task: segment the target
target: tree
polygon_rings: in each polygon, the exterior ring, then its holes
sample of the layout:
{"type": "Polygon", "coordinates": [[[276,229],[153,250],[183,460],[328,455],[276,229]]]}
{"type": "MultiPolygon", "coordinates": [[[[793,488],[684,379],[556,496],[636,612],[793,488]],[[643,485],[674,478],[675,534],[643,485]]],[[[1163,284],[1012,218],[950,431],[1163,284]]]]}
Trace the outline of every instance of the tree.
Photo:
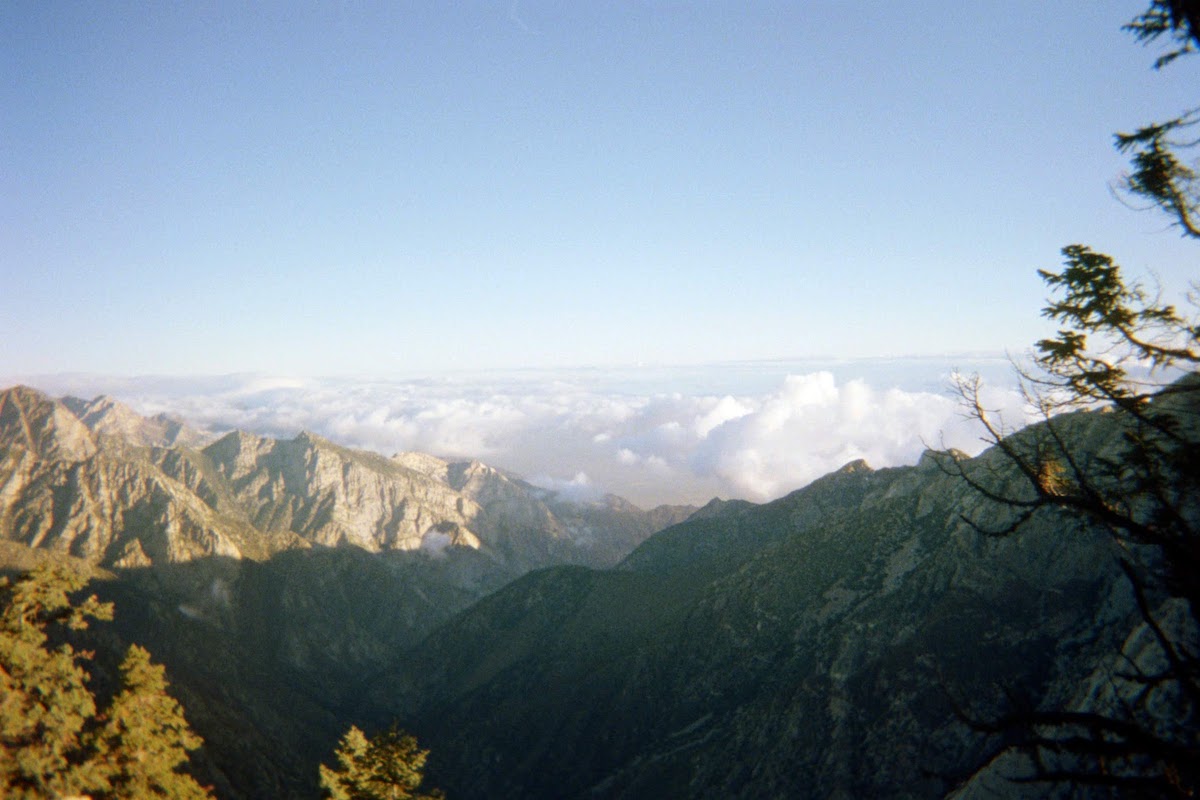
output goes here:
{"type": "Polygon", "coordinates": [[[150,798],[156,797],[184,799],[209,797],[208,793],[191,776],[178,772],[177,768],[188,760],[188,751],[197,749],[203,742],[188,726],[179,703],[168,695],[163,666],[151,663],[149,652],[135,645],[130,647],[121,667],[122,688],[101,718],[102,724],[93,737],[96,760],[100,763],[113,797],[150,798]]]}
{"type": "Polygon", "coordinates": [[[70,571],[41,567],[13,585],[5,578],[0,584],[5,600],[0,623],[0,788],[12,797],[42,797],[78,793],[80,787],[95,784],[100,778],[93,765],[81,763],[76,755],[83,747],[84,726],[96,713],[94,699],[86,686],[87,677],[79,663],[88,655],[76,652],[67,643],[52,649],[47,646],[47,626],[53,621],[73,630],[86,629],[89,619],[111,619],[111,604],[101,604],[93,596],[73,608],[67,595],[81,588],[84,580],[70,571]]]}
{"type": "Polygon", "coordinates": [[[51,625],[81,631],[93,620],[112,619],[112,606],[92,596],[75,605],[69,598],[87,583],[81,575],[65,567],[41,565],[14,582],[0,578],[0,730],[0,795],[13,798],[86,797],[103,798],[210,797],[191,777],[175,771],[201,742],[188,728],[178,704],[168,696],[162,667],[150,664],[148,652],[132,646],[121,667],[121,690],[102,713],[98,713],[95,699],[87,686],[89,677],[83,666],[93,655],[63,643],[51,648],[51,625]]]}
{"type": "MultiPolygon", "coordinates": [[[[1130,134],[1120,133],[1115,135],[1117,150],[1130,156],[1133,170],[1122,179],[1122,186],[1129,197],[1164,212],[1187,237],[1200,238],[1200,178],[1195,167],[1188,164],[1186,154],[1200,143],[1193,131],[1200,122],[1200,106],[1184,112],[1172,119],[1144,126],[1130,134]]],[[[1152,0],[1148,9],[1125,26],[1140,42],[1149,43],[1165,37],[1171,42],[1169,49],[1153,64],[1157,70],[1181,57],[1196,53],[1200,42],[1200,3],[1195,0],[1152,0]]]]}
{"type": "Polygon", "coordinates": [[[416,738],[394,727],[369,739],[356,726],[352,726],[342,739],[335,753],[337,768],[331,768],[321,764],[319,769],[321,787],[332,800],[440,800],[444,797],[440,790],[431,790],[427,793],[419,792],[428,751],[419,748],[416,738]]]}
{"type": "Polygon", "coordinates": [[[1037,343],[1036,370],[1022,373],[1027,395],[1041,410],[1041,424],[1011,436],[982,404],[977,380],[960,385],[971,413],[979,420],[1010,470],[991,472],[946,458],[944,464],[995,505],[986,516],[966,519],[975,529],[993,537],[1016,534],[1036,515],[1059,514],[1064,531],[1083,522],[1113,538],[1141,617],[1153,639],[1154,656],[1140,660],[1130,657],[1111,681],[1112,693],[1107,708],[1064,711],[1018,710],[996,721],[971,720],[977,729],[1017,739],[1035,767],[1031,779],[1144,791],[1149,796],[1194,796],[1200,789],[1200,542],[1200,375],[1200,330],[1168,306],[1151,300],[1136,286],[1127,284],[1109,257],[1080,246],[1065,247],[1066,268],[1042,276],[1062,296],[1046,307],[1046,315],[1065,323],[1056,337],[1037,343]],[[1059,413],[1101,405],[1115,410],[1094,427],[1111,434],[1106,442],[1088,438],[1079,418],[1059,413]],[[1160,383],[1131,377],[1133,363],[1153,363],[1177,380],[1160,383]],[[1016,483],[1006,479],[1013,467],[1019,477],[1016,483]]]}
{"type": "MultiPolygon", "coordinates": [[[[1061,325],[1055,336],[1036,342],[1032,369],[1018,369],[1027,398],[1041,413],[1041,424],[1012,435],[981,400],[978,378],[958,385],[967,408],[1019,478],[1015,484],[1000,474],[946,460],[944,465],[994,504],[991,519],[967,519],[974,528],[995,537],[1016,534],[1034,515],[1059,514],[1066,525],[1081,522],[1112,537],[1153,651],[1151,658],[1131,659],[1112,678],[1106,706],[1064,710],[1016,710],[998,720],[972,722],[978,729],[1015,739],[1034,767],[1027,780],[1105,787],[1133,795],[1190,797],[1200,793],[1200,374],[1200,328],[1195,291],[1189,316],[1124,276],[1112,258],[1080,244],[1063,248],[1064,266],[1060,271],[1038,271],[1053,295],[1042,314],[1061,325]],[[1065,410],[1115,410],[1108,421],[1117,434],[1115,442],[1080,441],[1077,416],[1061,415],[1065,410]]],[[[1200,178],[1188,158],[1200,142],[1187,136],[1200,121],[1200,108],[1170,120],[1116,135],[1116,147],[1131,158],[1131,171],[1121,182],[1125,195],[1167,215],[1187,238],[1200,239],[1200,178]]],[[[1200,43],[1200,4],[1192,0],[1152,0],[1148,9],[1125,27],[1144,43],[1167,37],[1171,49],[1154,63],[1157,69],[1195,51],[1200,43]]]]}

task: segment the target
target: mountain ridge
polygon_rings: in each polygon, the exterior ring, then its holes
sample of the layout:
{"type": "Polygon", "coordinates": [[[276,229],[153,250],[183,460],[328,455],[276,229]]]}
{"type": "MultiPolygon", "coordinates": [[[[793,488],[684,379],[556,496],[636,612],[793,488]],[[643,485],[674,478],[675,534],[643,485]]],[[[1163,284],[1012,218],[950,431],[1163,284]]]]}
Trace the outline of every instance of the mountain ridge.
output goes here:
{"type": "Polygon", "coordinates": [[[204,555],[261,558],[294,547],[355,545],[371,552],[426,549],[435,554],[446,547],[479,548],[516,570],[571,560],[602,565],[617,558],[657,527],[686,517],[693,510],[684,506],[645,512],[625,502],[595,509],[562,501],[513,476],[478,462],[445,461],[425,454],[400,454],[393,458],[344,447],[308,431],[290,439],[274,439],[234,430],[198,448],[190,444],[203,439],[177,419],[142,417],[111,398],[53,400],[29,387],[16,387],[0,393],[0,535],[40,547],[57,548],[104,566],[137,566],[204,555]],[[601,541],[577,544],[571,535],[582,529],[579,519],[595,522],[624,513],[621,530],[605,540],[606,527],[594,524],[589,535],[601,541]]]}
{"type": "MultiPolygon", "coordinates": [[[[1052,707],[1069,702],[1140,621],[1113,542],[1102,534],[1052,514],[1038,514],[1021,537],[988,540],[963,519],[981,511],[1002,514],[939,462],[962,453],[929,453],[917,466],[874,470],[856,461],[797,491],[764,505],[718,504],[652,536],[611,571],[550,568],[526,576],[451,618],[373,685],[359,712],[368,720],[403,718],[431,749],[429,774],[455,796],[508,798],[779,797],[938,797],[956,790],[997,745],[958,717],[956,703],[985,718],[1002,710],[1006,691],[1052,707]]],[[[1083,412],[1060,422],[1063,429],[1098,453],[1122,437],[1118,416],[1083,412]]],[[[1001,453],[991,450],[971,461],[974,470],[1002,483],[1016,479],[1001,453]]]]}
{"type": "MultiPolygon", "coordinates": [[[[589,525],[606,525],[610,543],[626,540],[612,523],[628,510],[618,498],[570,506],[504,472],[472,461],[451,462],[423,454],[359,455],[307,433],[286,441],[233,433],[203,449],[138,447],[79,439],[79,427],[29,393],[17,393],[16,406],[0,405],[0,464],[36,487],[71,489],[66,477],[90,465],[189,491],[193,503],[157,509],[216,521],[265,547],[262,536],[295,537],[259,558],[202,554],[187,559],[155,558],[146,539],[146,562],[100,573],[91,586],[117,603],[116,636],[145,645],[164,662],[206,744],[199,769],[229,798],[312,796],[316,761],[326,757],[349,724],[376,731],[399,722],[431,750],[427,774],[454,797],[469,798],[824,797],[987,797],[1022,768],[1007,757],[985,764],[1005,742],[965,724],[962,709],[987,720],[1004,711],[1013,697],[1036,708],[1079,708],[1119,680],[1120,654],[1142,664],[1149,639],[1108,534],[1047,509],[1031,517],[1020,537],[987,538],[966,520],[978,518],[1002,527],[1015,510],[995,505],[960,478],[959,466],[1007,497],[1023,480],[1002,453],[927,452],[916,466],[874,469],[859,460],[771,503],[715,500],[652,534],[617,558],[580,558],[589,525]],[[354,531],[367,538],[434,505],[414,496],[407,512],[379,516],[388,488],[402,484],[441,492],[448,529],[424,531],[445,547],[368,549],[349,541],[351,506],[366,516],[354,531]],[[479,538],[479,548],[449,544],[464,527],[479,538]],[[35,425],[64,431],[61,443],[35,425]]],[[[1129,429],[1122,414],[1090,411],[1055,417],[1055,435],[1069,438],[1085,458],[1110,458],[1129,429]]],[[[33,551],[0,535],[0,557],[19,560],[70,552],[70,546],[33,551]]],[[[0,496],[12,496],[13,479],[0,472],[0,496]]],[[[1194,425],[1195,408],[1180,405],[1181,418],[1194,425]]],[[[1040,435],[1036,425],[1011,441],[1040,435]]]]}
{"type": "Polygon", "coordinates": [[[67,561],[94,572],[91,589],[117,604],[116,622],[80,645],[111,654],[123,650],[114,640],[145,645],[168,669],[174,688],[207,743],[197,762],[223,797],[311,796],[314,764],[328,753],[329,741],[344,731],[344,710],[359,680],[380,670],[452,614],[532,569],[571,561],[603,565],[614,564],[661,523],[690,515],[690,507],[644,511],[622,501],[576,505],[479,462],[452,462],[421,454],[397,458],[346,448],[306,431],[285,441],[234,431],[198,447],[155,439],[160,429],[141,425],[134,413],[103,397],[93,401],[56,401],[26,386],[0,391],[0,569],[18,569],[42,559],[67,561]]]}

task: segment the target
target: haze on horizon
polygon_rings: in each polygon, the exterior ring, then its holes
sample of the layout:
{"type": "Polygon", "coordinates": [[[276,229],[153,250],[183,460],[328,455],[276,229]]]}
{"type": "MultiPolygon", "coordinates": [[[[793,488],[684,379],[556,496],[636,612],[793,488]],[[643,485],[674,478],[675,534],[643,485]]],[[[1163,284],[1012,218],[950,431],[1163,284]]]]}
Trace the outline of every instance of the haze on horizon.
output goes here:
{"type": "Polygon", "coordinates": [[[0,7],[0,278],[0,376],[81,372],[115,376],[145,374],[417,375],[434,370],[700,363],[793,357],[871,357],[1023,349],[1045,331],[1037,315],[1045,295],[1034,269],[1057,266],[1059,247],[1079,241],[1110,253],[1134,273],[1154,270],[1170,293],[1184,289],[1189,264],[1176,235],[1113,199],[1108,183],[1124,169],[1110,134],[1175,112],[1189,101],[1186,72],[1151,70],[1153,56],[1119,28],[1141,9],[1138,2],[945,2],[860,4],[851,13],[841,3],[562,3],[105,5],[10,2],[0,7]]]}
{"type": "Polygon", "coordinates": [[[818,360],[615,370],[531,370],[448,374],[417,379],[309,378],[261,375],[207,377],[29,376],[20,380],[54,396],[95,397],[105,393],[148,415],[166,413],[214,435],[237,429],[287,440],[306,430],[341,444],[390,456],[401,451],[425,452],[454,460],[477,459],[576,500],[594,500],[613,492],[647,509],[663,503],[702,504],[713,497],[773,500],[859,458],[878,468],[916,463],[926,447],[954,447],[974,454],[982,448],[979,430],[965,415],[949,387],[955,369],[985,377],[988,407],[1000,409],[1009,425],[1027,421],[1024,399],[1013,385],[1011,365],[1005,358],[936,359],[818,360]]]}

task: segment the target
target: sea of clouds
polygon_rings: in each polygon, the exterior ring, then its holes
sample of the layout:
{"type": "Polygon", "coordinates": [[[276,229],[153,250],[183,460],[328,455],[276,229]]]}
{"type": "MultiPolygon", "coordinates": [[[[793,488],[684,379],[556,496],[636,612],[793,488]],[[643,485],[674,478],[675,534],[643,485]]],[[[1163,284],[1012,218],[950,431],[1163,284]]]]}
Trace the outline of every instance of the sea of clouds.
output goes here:
{"type": "Polygon", "coordinates": [[[384,453],[417,450],[445,457],[478,459],[579,500],[615,492],[646,508],[661,503],[702,503],[714,496],[762,501],[778,497],[860,457],[876,468],[915,463],[926,446],[958,448],[973,454],[983,448],[979,426],[968,418],[953,388],[954,373],[982,375],[986,405],[1001,412],[1008,427],[1019,427],[1029,416],[1008,361],[1000,357],[753,362],[704,366],[445,374],[407,379],[293,378],[256,375],[114,378],[87,374],[15,378],[57,396],[110,394],[144,414],[167,413],[214,433],[237,429],[288,439],[305,429],[345,445],[384,453]]]}

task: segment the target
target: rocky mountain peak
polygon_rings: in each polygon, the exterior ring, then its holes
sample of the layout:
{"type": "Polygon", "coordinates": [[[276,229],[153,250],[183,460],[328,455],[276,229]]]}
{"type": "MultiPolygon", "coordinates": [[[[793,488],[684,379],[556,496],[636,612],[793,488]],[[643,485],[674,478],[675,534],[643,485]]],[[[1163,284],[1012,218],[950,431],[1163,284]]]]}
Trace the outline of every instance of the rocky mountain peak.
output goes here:
{"type": "Polygon", "coordinates": [[[316,447],[332,443],[328,440],[312,432],[303,430],[294,437],[293,441],[299,444],[310,447],[316,447]]]}
{"type": "Polygon", "coordinates": [[[227,478],[238,478],[253,469],[261,452],[268,448],[269,444],[267,440],[245,431],[236,430],[230,432],[208,446],[202,451],[227,478]]]}
{"type": "Polygon", "coordinates": [[[481,487],[490,482],[507,482],[507,478],[498,470],[476,460],[456,462],[447,464],[447,471],[446,480],[450,486],[460,491],[467,490],[469,486],[481,487]]]}
{"type": "Polygon", "coordinates": [[[88,402],[74,397],[65,397],[62,401],[87,427],[95,432],[119,434],[134,433],[147,420],[127,406],[107,395],[101,395],[88,402]]]}
{"type": "Polygon", "coordinates": [[[86,416],[93,410],[105,409],[110,408],[117,403],[108,395],[100,395],[90,401],[79,397],[71,396],[63,396],[60,401],[65,405],[82,420],[86,416]]]}
{"type": "Polygon", "coordinates": [[[0,447],[6,452],[21,450],[31,453],[40,458],[57,458],[69,461],[80,461],[91,457],[97,450],[90,432],[66,406],[29,387],[17,386],[0,393],[0,447]]]}
{"type": "Polygon", "coordinates": [[[147,417],[108,395],[100,395],[90,401],[70,396],[62,398],[61,403],[67,408],[94,434],[110,437],[136,446],[153,447],[170,447],[178,444],[197,445],[205,440],[205,435],[186,426],[182,421],[164,414],[147,417]]]}
{"type": "Polygon", "coordinates": [[[847,463],[837,470],[834,474],[852,474],[873,472],[873,469],[865,460],[860,458],[847,463]]]}
{"type": "Polygon", "coordinates": [[[391,460],[401,466],[436,480],[448,483],[449,463],[444,460],[428,454],[412,451],[395,453],[391,460]]]}
{"type": "Polygon", "coordinates": [[[939,450],[927,449],[922,453],[916,467],[920,470],[940,469],[943,463],[943,460],[948,459],[952,462],[959,462],[967,460],[971,457],[964,452],[955,448],[951,448],[944,450],[939,450]]]}

